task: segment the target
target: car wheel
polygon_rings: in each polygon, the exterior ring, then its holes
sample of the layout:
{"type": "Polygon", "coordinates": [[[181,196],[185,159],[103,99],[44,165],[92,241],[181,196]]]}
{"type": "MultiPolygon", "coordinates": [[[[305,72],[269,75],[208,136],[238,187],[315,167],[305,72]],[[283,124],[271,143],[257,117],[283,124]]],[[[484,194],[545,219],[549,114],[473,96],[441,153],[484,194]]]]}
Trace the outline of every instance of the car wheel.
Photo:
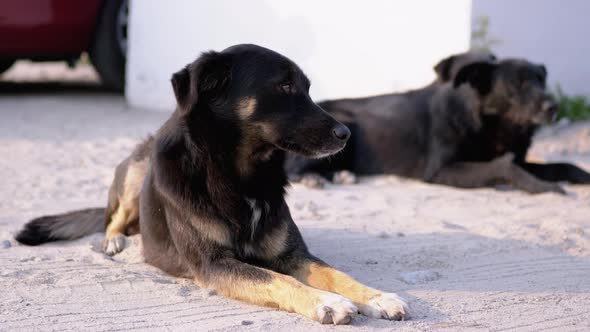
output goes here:
{"type": "Polygon", "coordinates": [[[94,39],[89,51],[90,59],[97,71],[104,85],[118,91],[123,91],[125,84],[125,70],[127,43],[128,1],[129,0],[106,0],[103,5],[101,12],[98,18],[94,39]]]}
{"type": "Polygon", "coordinates": [[[4,59],[0,60],[0,74],[1,74],[7,70],[14,64],[15,60],[9,60],[4,59]]]}

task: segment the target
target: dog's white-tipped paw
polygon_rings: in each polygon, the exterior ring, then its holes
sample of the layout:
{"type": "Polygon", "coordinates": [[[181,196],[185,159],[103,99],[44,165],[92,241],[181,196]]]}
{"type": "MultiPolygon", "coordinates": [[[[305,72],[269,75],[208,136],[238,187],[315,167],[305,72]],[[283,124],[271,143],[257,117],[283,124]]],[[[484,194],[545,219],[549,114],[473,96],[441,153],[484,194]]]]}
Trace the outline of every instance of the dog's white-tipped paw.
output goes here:
{"type": "Polygon", "coordinates": [[[323,324],[331,324],[340,325],[349,324],[356,315],[357,315],[358,311],[357,307],[349,300],[337,294],[328,294],[322,296],[320,299],[320,303],[316,308],[317,320],[323,324]]]}
{"type": "Polygon", "coordinates": [[[349,171],[345,170],[337,172],[336,172],[333,177],[333,183],[338,184],[345,185],[349,185],[356,184],[357,182],[357,178],[355,174],[349,171]]]}
{"type": "Polygon", "coordinates": [[[120,252],[125,248],[126,244],[126,238],[123,234],[119,234],[114,236],[109,239],[105,239],[103,243],[103,250],[106,255],[112,256],[120,252]]]}
{"type": "Polygon", "coordinates": [[[361,307],[361,313],[369,317],[400,321],[398,320],[405,320],[408,315],[409,308],[406,301],[395,293],[382,293],[382,294],[372,299],[365,305],[361,307]]]}

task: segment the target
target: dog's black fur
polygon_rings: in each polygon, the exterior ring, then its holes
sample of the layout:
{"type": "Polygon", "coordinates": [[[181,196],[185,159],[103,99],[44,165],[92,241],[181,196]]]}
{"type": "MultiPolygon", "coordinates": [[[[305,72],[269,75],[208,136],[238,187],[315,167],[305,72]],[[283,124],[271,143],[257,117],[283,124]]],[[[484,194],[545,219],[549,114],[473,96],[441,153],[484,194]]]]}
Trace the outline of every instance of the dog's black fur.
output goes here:
{"type": "Polygon", "coordinates": [[[452,55],[443,59],[436,64],[433,69],[436,74],[436,79],[431,85],[448,83],[453,81],[461,69],[470,64],[480,62],[496,63],[498,59],[495,54],[487,51],[471,51],[452,55]]]}
{"type": "MultiPolygon", "coordinates": [[[[144,253],[147,261],[170,273],[179,275],[193,272],[195,262],[184,262],[175,258],[202,256],[205,251],[209,257],[202,257],[199,268],[203,278],[209,278],[210,264],[220,264],[216,259],[226,255],[227,247],[213,241],[194,241],[203,235],[191,234],[185,221],[195,218],[222,224],[216,226],[230,230],[231,238],[232,258],[252,263],[258,262],[258,257],[245,253],[245,245],[257,246],[266,236],[285,223],[289,223],[289,235],[285,250],[291,254],[306,255],[305,247],[291,219],[283,197],[287,180],[283,168],[284,150],[295,151],[313,158],[341,150],[349,136],[348,130],[311,101],[308,95],[309,81],[295,65],[275,53],[254,51],[242,45],[222,52],[205,54],[198,61],[173,76],[172,83],[180,107],[157,134],[151,169],[148,173],[140,199],[140,227],[144,242],[144,253]],[[263,206],[259,222],[251,224],[253,210],[249,200],[263,206]],[[240,113],[249,99],[255,104],[253,112],[245,117],[240,113]],[[343,132],[340,138],[334,132],[343,132]]],[[[288,270],[279,259],[264,265],[280,271],[288,270]]],[[[257,270],[252,270],[252,274],[267,275],[257,270]]]]}
{"type": "Polygon", "coordinates": [[[526,161],[527,152],[531,145],[534,134],[541,126],[554,120],[559,106],[546,90],[547,71],[544,65],[536,65],[521,59],[508,59],[500,62],[489,75],[481,78],[485,82],[489,82],[490,89],[489,93],[485,95],[482,109],[480,113],[482,127],[477,131],[471,133],[461,144],[458,150],[458,159],[468,161],[482,161],[491,160],[509,152],[514,156],[514,163],[539,179],[552,182],[565,181],[576,184],[590,184],[590,174],[574,165],[566,163],[553,163],[545,164],[531,163],[526,161]]]}
{"type": "Polygon", "coordinates": [[[310,160],[290,155],[286,168],[291,174],[302,175],[307,173],[318,174],[329,179],[339,170],[347,170],[361,175],[382,174],[394,174],[426,181],[460,187],[480,187],[500,183],[509,183],[518,188],[534,193],[549,191],[564,192],[559,186],[551,181],[569,181],[575,183],[590,183],[590,174],[570,164],[532,164],[524,161],[535,130],[555,116],[557,104],[545,90],[546,70],[544,66],[533,64],[524,60],[510,59],[497,62],[491,58],[487,61],[461,63],[456,70],[447,65],[438,66],[439,80],[425,88],[400,94],[392,94],[366,98],[337,100],[320,103],[322,107],[351,128],[353,135],[347,147],[341,154],[328,160],[310,160]],[[445,83],[444,78],[452,78],[451,82],[445,83]]]}
{"type": "MultiPolygon", "coordinates": [[[[133,212],[139,205],[139,227],[143,242],[143,253],[147,262],[173,275],[191,278],[201,286],[215,289],[223,295],[250,302],[297,312],[324,323],[348,324],[358,310],[371,317],[403,320],[407,310],[404,301],[392,293],[384,293],[360,284],[310,254],[291,216],[284,197],[287,180],[283,166],[286,151],[302,154],[308,157],[321,157],[335,153],[344,147],[351,132],[313,102],[308,94],[310,82],[301,70],[290,60],[270,50],[254,45],[238,45],[219,52],[208,52],[171,77],[178,108],[156,134],[138,147],[135,152],[118,167],[109,197],[106,249],[137,220],[133,212]],[[110,239],[109,230],[114,223],[114,236],[110,239]],[[140,191],[136,183],[144,183],[140,191]]],[[[63,228],[65,214],[33,220],[17,238],[32,238],[38,229],[49,230],[50,234],[59,234],[56,224],[63,228]]],[[[73,213],[82,217],[94,210],[84,210],[73,213]]],[[[79,227],[69,218],[67,222],[69,228],[79,227]]],[[[109,255],[121,250],[117,242],[116,247],[109,255]]],[[[54,237],[49,240],[65,239],[69,237],[54,237]]]]}
{"type": "MultiPolygon", "coordinates": [[[[400,94],[393,94],[357,99],[327,100],[318,104],[332,114],[340,121],[350,128],[353,137],[342,152],[325,160],[312,160],[296,154],[288,154],[286,167],[291,181],[302,182],[311,187],[321,187],[331,179],[336,183],[352,183],[356,181],[355,175],[345,171],[354,171],[361,174],[380,174],[385,171],[378,165],[377,154],[387,156],[391,155],[391,149],[387,148],[372,147],[365,137],[372,134],[372,129],[383,133],[389,128],[392,114],[399,108],[407,108],[418,107],[422,104],[429,103],[426,99],[430,98],[440,87],[453,81],[459,70],[470,64],[480,62],[497,63],[497,57],[492,52],[478,51],[470,51],[449,56],[438,62],[433,68],[436,78],[433,82],[423,88],[400,94]],[[358,170],[356,165],[372,170],[358,170]],[[374,115],[373,112],[381,112],[383,115],[374,115]],[[364,117],[370,118],[366,122],[364,117]]],[[[377,144],[390,144],[387,139],[377,144]]]]}

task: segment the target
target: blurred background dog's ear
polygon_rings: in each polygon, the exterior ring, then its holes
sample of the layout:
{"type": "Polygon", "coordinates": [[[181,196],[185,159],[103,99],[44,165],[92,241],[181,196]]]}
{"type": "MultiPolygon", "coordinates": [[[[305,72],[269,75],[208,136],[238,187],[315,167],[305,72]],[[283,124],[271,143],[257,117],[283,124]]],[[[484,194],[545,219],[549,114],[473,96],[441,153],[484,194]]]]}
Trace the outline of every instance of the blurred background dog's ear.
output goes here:
{"type": "Polygon", "coordinates": [[[434,67],[434,71],[435,71],[439,80],[443,82],[448,82],[450,79],[451,73],[450,73],[453,63],[455,60],[456,56],[453,55],[446,58],[442,60],[434,67]]]}
{"type": "Polygon", "coordinates": [[[171,80],[172,85],[175,96],[177,102],[180,107],[185,107],[187,97],[189,93],[190,85],[190,76],[188,66],[173,74],[171,80]]]}
{"type": "Polygon", "coordinates": [[[538,66],[542,75],[542,80],[545,81],[547,77],[547,70],[544,64],[542,64],[538,65],[538,66]]]}
{"type": "Polygon", "coordinates": [[[486,62],[477,62],[468,65],[460,69],[453,82],[453,86],[456,88],[465,83],[470,84],[481,95],[485,95],[489,93],[492,87],[494,72],[497,68],[497,64],[486,62]]]}
{"type": "Polygon", "coordinates": [[[218,94],[229,82],[231,78],[231,60],[229,56],[217,52],[211,51],[202,54],[198,59],[181,70],[172,75],[171,81],[175,96],[180,110],[186,112],[190,111],[197,102],[205,98],[211,98],[218,94]]]}

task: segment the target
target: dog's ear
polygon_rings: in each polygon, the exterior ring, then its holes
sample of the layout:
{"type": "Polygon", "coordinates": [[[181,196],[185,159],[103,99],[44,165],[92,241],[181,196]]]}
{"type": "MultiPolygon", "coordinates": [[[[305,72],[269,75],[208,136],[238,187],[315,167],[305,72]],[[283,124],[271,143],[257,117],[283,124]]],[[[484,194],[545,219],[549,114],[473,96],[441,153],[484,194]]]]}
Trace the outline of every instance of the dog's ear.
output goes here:
{"type": "Polygon", "coordinates": [[[540,64],[541,65],[538,65],[539,70],[543,81],[544,83],[547,77],[547,72],[546,68],[544,64],[540,64]]]}
{"type": "Polygon", "coordinates": [[[172,85],[173,89],[177,102],[180,107],[184,107],[186,105],[186,101],[189,99],[189,95],[191,91],[191,81],[188,66],[173,74],[171,80],[172,85]]]}
{"type": "Polygon", "coordinates": [[[180,110],[184,112],[189,112],[198,101],[207,98],[211,98],[220,93],[229,82],[231,78],[231,60],[227,55],[212,51],[203,54],[194,62],[172,75],[171,82],[177,103],[180,110]]]}
{"type": "Polygon", "coordinates": [[[465,83],[470,84],[481,95],[485,95],[489,93],[492,87],[494,73],[497,68],[497,64],[486,62],[477,62],[468,65],[460,69],[453,82],[453,86],[456,88],[465,83]]]}
{"type": "Polygon", "coordinates": [[[451,74],[450,72],[453,64],[457,57],[453,55],[446,58],[442,60],[434,67],[434,71],[435,71],[439,79],[443,82],[448,82],[450,79],[451,74]]]}

